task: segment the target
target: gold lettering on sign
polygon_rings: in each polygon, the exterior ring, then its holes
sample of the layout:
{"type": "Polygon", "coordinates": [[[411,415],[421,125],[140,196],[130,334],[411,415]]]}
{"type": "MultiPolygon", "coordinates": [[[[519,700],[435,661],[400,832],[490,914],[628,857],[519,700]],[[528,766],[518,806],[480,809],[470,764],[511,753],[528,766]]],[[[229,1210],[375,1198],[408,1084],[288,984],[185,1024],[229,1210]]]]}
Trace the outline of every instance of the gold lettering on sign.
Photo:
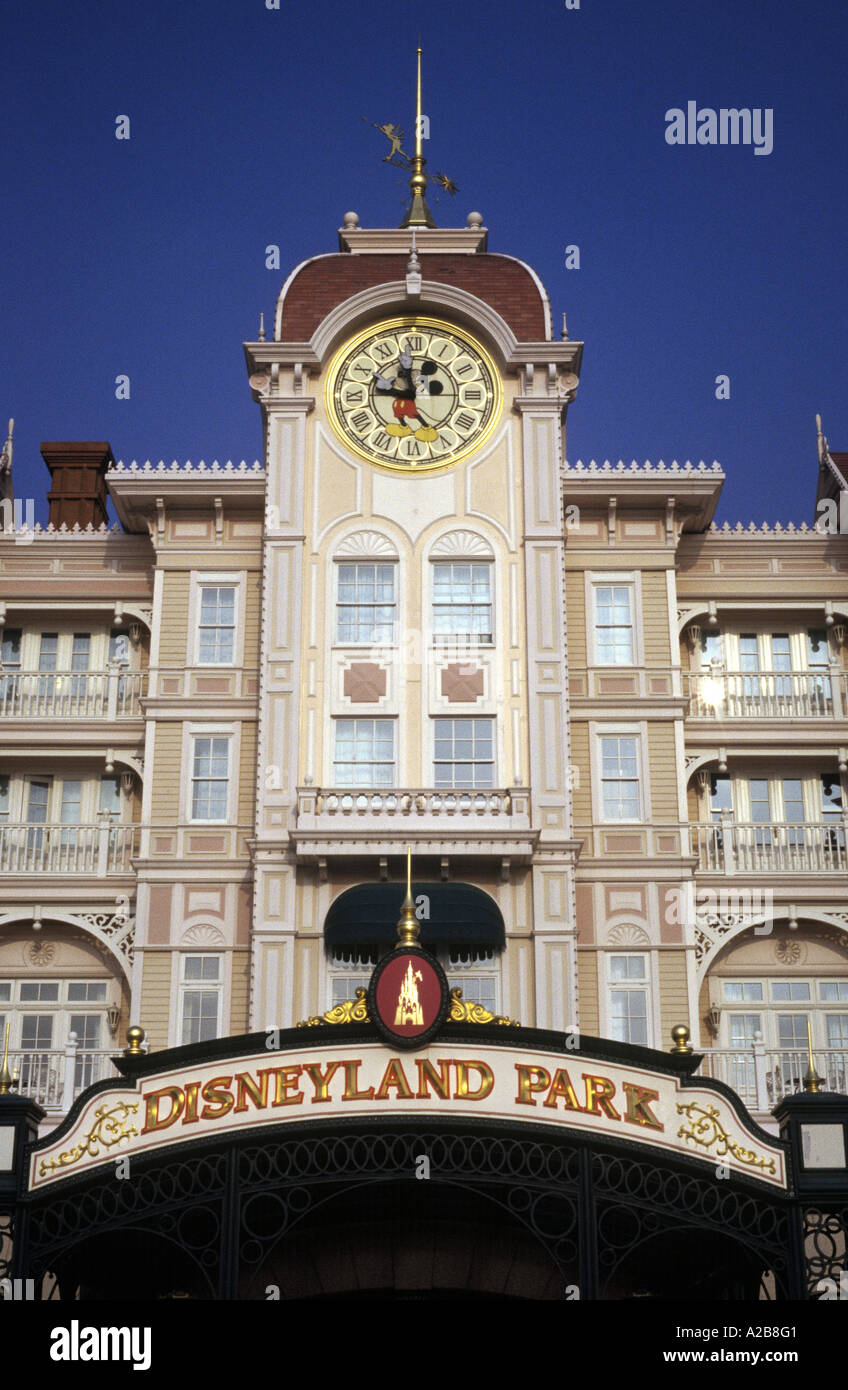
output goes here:
{"type": "Polygon", "coordinates": [[[533,1093],[548,1089],[551,1083],[550,1073],[543,1067],[537,1065],[515,1064],[515,1068],[518,1074],[516,1103],[535,1106],[536,1102],[533,1098],[533,1093]]]}
{"type": "Polygon", "coordinates": [[[621,1088],[625,1091],[627,1098],[627,1108],[624,1120],[628,1122],[663,1131],[665,1127],[656,1117],[650,1109],[650,1102],[654,1101],[659,1099],[659,1092],[642,1086],[624,1082],[621,1088]]]}
{"type": "Polygon", "coordinates": [[[454,1065],[456,1069],[456,1086],[453,1098],[460,1099],[481,1100],[489,1095],[494,1085],[494,1073],[487,1063],[480,1061],[471,1061],[467,1062],[455,1061],[454,1065]],[[477,1071],[480,1075],[479,1088],[473,1091],[469,1088],[469,1071],[477,1071]]]}
{"type": "Polygon", "coordinates": [[[342,1065],[339,1061],[327,1062],[326,1071],[323,1073],[319,1063],[306,1063],[303,1067],[304,1072],[308,1075],[315,1089],[315,1094],[312,1099],[312,1103],[330,1102],[330,1097],[328,1091],[329,1082],[342,1065]]]}
{"type": "Polygon", "coordinates": [[[611,1099],[616,1089],[615,1084],[608,1078],[583,1073],[583,1078],[586,1084],[586,1096],[585,1113],[600,1115],[602,1110],[612,1120],[621,1120],[620,1116],[611,1103],[611,1099]]]}
{"type": "Polygon", "coordinates": [[[146,1104],[146,1119],[142,1134],[165,1128],[176,1122],[183,1110],[185,1099],[185,1094],[182,1088],[171,1086],[147,1094],[145,1098],[146,1104]],[[170,1102],[170,1109],[164,1117],[160,1117],[159,1110],[161,1100],[166,1100],[170,1102]]]}
{"type": "Polygon", "coordinates": [[[397,1098],[412,1099],[412,1092],[399,1058],[390,1058],[379,1087],[373,1096],[377,1100],[389,1100],[389,1090],[393,1088],[397,1093],[397,1098]]]}
{"type": "Polygon", "coordinates": [[[564,1097],[564,1108],[579,1111],[581,1108],[575,1094],[572,1083],[567,1070],[558,1068],[554,1075],[547,1097],[543,1103],[545,1107],[557,1109],[558,1097],[564,1097]]]}
{"type": "Polygon", "coordinates": [[[342,1101],[367,1100],[373,1099],[375,1090],[372,1086],[364,1090],[359,1090],[358,1073],[362,1064],[362,1060],[352,1060],[344,1063],[345,1077],[345,1088],[342,1101]]]}
{"type": "Polygon", "coordinates": [[[232,1081],[232,1076],[228,1075],[210,1079],[202,1087],[201,1094],[205,1104],[201,1114],[201,1119],[218,1118],[229,1113],[234,1104],[234,1099],[228,1088],[232,1081]]]}
{"type": "Polygon", "coordinates": [[[440,1099],[445,1100],[450,1099],[450,1071],[451,1061],[439,1058],[439,1069],[438,1074],[431,1060],[418,1058],[416,1064],[418,1069],[419,1081],[417,1097],[423,1099],[427,1099],[429,1095],[428,1087],[432,1087],[434,1092],[440,1099]]]}
{"type": "Polygon", "coordinates": [[[423,981],[422,971],[413,971],[412,961],[410,960],[400,989],[394,1023],[396,1027],[403,1025],[414,1025],[423,1026],[423,1013],[419,998],[417,981],[423,981]]]}

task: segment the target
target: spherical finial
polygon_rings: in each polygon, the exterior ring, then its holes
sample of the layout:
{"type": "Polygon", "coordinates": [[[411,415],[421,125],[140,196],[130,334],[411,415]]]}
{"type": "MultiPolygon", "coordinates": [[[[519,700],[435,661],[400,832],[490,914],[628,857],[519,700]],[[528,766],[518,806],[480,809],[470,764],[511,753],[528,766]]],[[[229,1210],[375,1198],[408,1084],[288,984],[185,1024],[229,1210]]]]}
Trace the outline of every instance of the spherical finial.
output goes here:
{"type": "Polygon", "coordinates": [[[483,219],[482,214],[476,211],[471,211],[467,217],[467,227],[472,230],[477,230],[481,228],[483,224],[483,219]]]}
{"type": "Polygon", "coordinates": [[[343,221],[343,226],[345,230],[356,230],[359,226],[359,217],[354,211],[349,211],[344,214],[343,221]]]}
{"type": "Polygon", "coordinates": [[[691,1054],[693,1050],[689,1041],[690,1035],[688,1027],[682,1025],[678,1025],[671,1030],[671,1035],[674,1042],[674,1047],[670,1050],[674,1053],[683,1054],[691,1054]]]}
{"type": "Polygon", "coordinates": [[[141,1045],[145,1037],[145,1030],[136,1024],[127,1028],[127,1041],[128,1045],[124,1050],[124,1056],[134,1056],[143,1055],[143,1050],[141,1045]]]}

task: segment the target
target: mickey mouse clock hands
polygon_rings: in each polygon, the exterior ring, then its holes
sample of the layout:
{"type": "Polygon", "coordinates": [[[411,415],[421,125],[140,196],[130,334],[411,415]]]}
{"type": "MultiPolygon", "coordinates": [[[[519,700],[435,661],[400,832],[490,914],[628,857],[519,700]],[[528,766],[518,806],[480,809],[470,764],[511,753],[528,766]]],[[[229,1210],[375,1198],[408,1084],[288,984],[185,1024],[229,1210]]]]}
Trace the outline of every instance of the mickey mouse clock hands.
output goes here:
{"type": "Polygon", "coordinates": [[[492,432],[501,411],[501,388],[496,368],[483,346],[468,334],[438,320],[426,318],[396,318],[372,326],[340,348],[327,376],[326,401],[329,420],[349,450],[373,463],[399,471],[425,471],[450,466],[480,447],[492,432]]]}

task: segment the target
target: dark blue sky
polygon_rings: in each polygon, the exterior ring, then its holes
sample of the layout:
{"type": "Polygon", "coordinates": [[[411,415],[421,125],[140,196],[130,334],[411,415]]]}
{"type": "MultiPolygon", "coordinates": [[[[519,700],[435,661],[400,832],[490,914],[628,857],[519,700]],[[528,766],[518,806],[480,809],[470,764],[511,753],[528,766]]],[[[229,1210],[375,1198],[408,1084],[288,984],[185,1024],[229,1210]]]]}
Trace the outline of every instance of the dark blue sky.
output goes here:
{"type": "Polygon", "coordinates": [[[470,209],[483,212],[491,250],[517,255],[535,266],[551,296],[557,326],[566,310],[571,337],[586,340],[581,389],[569,415],[568,459],[718,459],[728,475],[718,519],[812,520],[816,473],[814,413],[820,410],[832,447],[848,449],[845,63],[848,15],[844,0],[581,0],[577,11],[560,0],[428,1],[427,6],[282,0],[277,12],[260,0],[42,0],[5,6],[0,22],[2,137],[0,420],[16,417],[16,493],[43,501],[49,479],[37,448],[42,439],[109,439],[118,459],[255,459],[261,451],[259,412],[248,391],[241,342],[256,335],[260,308],[271,323],[276,295],[290,268],[305,256],[334,250],[342,214],[354,208],[365,226],[396,226],[405,204],[401,176],[381,162],[386,142],[360,118],[413,127],[414,48],[420,28],[424,54],[424,109],[431,119],[428,165],[456,178],[461,192],[433,207],[439,225],[463,225],[470,209]],[[773,109],[774,153],[761,157],[750,147],[668,146],[664,113],[691,100],[702,106],[773,109]],[[266,245],[280,245],[281,271],[265,269],[266,245]],[[130,116],[131,140],[115,140],[115,117],[130,116]],[[715,400],[715,377],[730,375],[730,400],[715,400]],[[130,376],[131,399],[115,400],[117,374],[130,376]],[[580,246],[581,269],[564,269],[568,244],[580,246]]]}

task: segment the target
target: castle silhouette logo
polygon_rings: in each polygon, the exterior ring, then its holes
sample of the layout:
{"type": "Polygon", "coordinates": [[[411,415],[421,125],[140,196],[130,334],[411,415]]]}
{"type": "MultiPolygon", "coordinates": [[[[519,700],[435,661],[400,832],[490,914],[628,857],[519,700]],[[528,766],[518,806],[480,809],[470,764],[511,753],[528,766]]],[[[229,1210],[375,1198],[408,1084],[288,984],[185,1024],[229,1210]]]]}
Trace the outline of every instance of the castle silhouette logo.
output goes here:
{"type": "Polygon", "coordinates": [[[368,994],[370,1015],[382,1036],[394,1046],[405,1048],[424,1046],[432,1038],[446,1017],[450,1002],[448,982],[438,961],[420,946],[398,947],[378,964],[372,975],[368,994]]]}

